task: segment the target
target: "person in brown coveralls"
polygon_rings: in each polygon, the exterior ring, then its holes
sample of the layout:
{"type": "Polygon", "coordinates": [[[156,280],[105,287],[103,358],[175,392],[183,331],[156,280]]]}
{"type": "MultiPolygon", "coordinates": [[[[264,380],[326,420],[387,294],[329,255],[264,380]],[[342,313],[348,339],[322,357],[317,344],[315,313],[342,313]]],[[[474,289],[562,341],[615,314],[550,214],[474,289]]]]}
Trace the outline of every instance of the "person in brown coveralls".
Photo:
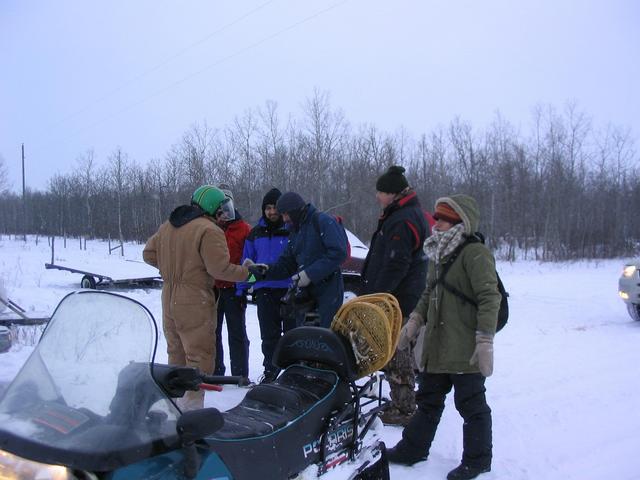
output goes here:
{"type": "MultiPolygon", "coordinates": [[[[143,252],[143,258],[145,262],[158,268],[163,279],[162,300],[164,333],[167,343],[168,362],[173,365],[196,367],[208,375],[214,372],[216,316],[216,299],[213,289],[215,278],[234,282],[247,280],[251,275],[248,267],[230,263],[229,253],[224,233],[213,221],[213,217],[226,216],[230,221],[234,214],[233,202],[220,189],[206,185],[197,189],[193,194],[190,205],[179,206],[171,213],[169,218],[147,242],[143,252]]],[[[203,408],[204,392],[188,391],[180,402],[182,410],[203,408]]]]}

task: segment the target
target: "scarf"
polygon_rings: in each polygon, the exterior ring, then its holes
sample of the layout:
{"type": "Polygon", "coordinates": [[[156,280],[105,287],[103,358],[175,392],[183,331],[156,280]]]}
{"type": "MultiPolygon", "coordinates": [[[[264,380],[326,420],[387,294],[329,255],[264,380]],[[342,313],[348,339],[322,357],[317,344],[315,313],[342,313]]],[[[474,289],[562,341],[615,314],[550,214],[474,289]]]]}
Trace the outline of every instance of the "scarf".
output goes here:
{"type": "Polygon", "coordinates": [[[450,254],[465,240],[463,223],[458,223],[446,231],[435,231],[431,236],[427,238],[424,244],[424,251],[427,256],[435,262],[436,266],[438,266],[443,258],[450,254]]]}

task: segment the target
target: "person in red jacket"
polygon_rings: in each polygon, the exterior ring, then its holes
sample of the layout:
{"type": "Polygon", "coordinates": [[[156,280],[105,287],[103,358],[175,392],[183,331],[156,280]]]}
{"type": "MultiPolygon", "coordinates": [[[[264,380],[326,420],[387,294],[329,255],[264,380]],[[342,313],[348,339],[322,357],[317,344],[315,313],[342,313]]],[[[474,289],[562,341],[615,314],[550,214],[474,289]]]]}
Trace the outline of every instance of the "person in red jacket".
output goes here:
{"type": "MultiPolygon", "coordinates": [[[[250,385],[248,364],[249,356],[249,342],[246,330],[246,321],[245,316],[247,301],[245,294],[236,295],[236,284],[234,283],[216,279],[215,286],[219,293],[217,315],[215,375],[224,375],[226,371],[222,338],[222,330],[225,317],[227,321],[228,343],[232,375],[242,377],[239,386],[246,386],[250,385]]],[[[214,219],[217,225],[223,229],[229,251],[230,263],[240,265],[245,241],[251,229],[250,225],[244,221],[236,209],[234,220],[228,221],[222,217],[214,219]]],[[[233,202],[233,194],[225,184],[219,187],[233,202]]]]}

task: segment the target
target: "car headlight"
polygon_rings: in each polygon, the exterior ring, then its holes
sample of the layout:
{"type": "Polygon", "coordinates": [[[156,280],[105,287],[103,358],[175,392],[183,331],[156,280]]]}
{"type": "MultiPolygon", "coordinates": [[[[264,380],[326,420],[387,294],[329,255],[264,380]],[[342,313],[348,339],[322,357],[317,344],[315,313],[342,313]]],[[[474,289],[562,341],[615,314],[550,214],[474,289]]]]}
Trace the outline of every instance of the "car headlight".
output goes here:
{"type": "Polygon", "coordinates": [[[633,276],[637,270],[637,267],[634,265],[628,265],[624,267],[623,272],[623,276],[628,278],[633,276]]]}
{"type": "Polygon", "coordinates": [[[5,451],[0,450],[0,480],[15,480],[26,479],[49,480],[75,480],[76,476],[71,471],[65,467],[56,465],[49,465],[36,462],[22,458],[5,451]]]}

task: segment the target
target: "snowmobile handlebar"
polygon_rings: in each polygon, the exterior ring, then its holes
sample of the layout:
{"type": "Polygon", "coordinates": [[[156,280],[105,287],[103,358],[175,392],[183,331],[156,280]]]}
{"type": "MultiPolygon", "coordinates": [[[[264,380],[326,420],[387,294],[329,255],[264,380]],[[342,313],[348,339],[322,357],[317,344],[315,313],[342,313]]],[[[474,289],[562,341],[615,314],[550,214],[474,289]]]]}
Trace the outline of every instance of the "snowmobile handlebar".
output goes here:
{"type": "Polygon", "coordinates": [[[213,375],[206,375],[202,374],[201,378],[203,383],[217,385],[238,385],[242,378],[241,376],[235,376],[213,375]]]}
{"type": "Polygon", "coordinates": [[[241,380],[241,376],[228,376],[210,375],[204,374],[195,368],[160,364],[153,364],[153,375],[155,380],[170,397],[178,398],[183,396],[187,390],[196,391],[202,389],[220,391],[219,385],[237,385],[241,380]]]}

